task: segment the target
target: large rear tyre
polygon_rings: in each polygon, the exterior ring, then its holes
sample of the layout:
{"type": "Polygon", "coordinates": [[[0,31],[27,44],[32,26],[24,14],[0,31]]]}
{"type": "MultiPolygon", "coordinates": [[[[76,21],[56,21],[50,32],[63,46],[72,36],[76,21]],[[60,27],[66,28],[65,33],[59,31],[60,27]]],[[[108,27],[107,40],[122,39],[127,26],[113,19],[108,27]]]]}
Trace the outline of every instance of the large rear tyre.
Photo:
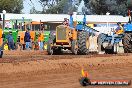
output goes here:
{"type": "Polygon", "coordinates": [[[124,52],[127,53],[132,53],[132,40],[131,42],[132,38],[132,33],[125,33],[123,40],[124,52]]]}
{"type": "Polygon", "coordinates": [[[90,46],[89,41],[89,35],[87,31],[79,31],[78,34],[78,54],[85,55],[87,55],[89,52],[89,44],[90,46]]]}
{"type": "Polygon", "coordinates": [[[47,49],[48,55],[52,55],[57,53],[60,52],[60,49],[56,50],[58,49],[53,49],[53,45],[56,41],[55,42],[56,39],[54,35],[52,34],[51,33],[49,40],[48,39],[47,49]]]}

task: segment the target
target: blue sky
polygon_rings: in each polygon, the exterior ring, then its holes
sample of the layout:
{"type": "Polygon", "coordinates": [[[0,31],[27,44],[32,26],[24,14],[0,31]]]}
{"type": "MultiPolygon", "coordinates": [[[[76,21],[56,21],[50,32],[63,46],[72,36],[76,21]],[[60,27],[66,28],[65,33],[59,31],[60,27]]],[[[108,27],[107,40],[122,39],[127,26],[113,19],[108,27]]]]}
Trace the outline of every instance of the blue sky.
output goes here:
{"type": "MultiPolygon", "coordinates": [[[[30,1],[31,0],[24,0],[24,9],[21,11],[24,13],[30,13],[30,9],[34,6],[33,5],[30,1]]],[[[40,0],[32,0],[33,4],[34,3],[36,10],[41,11],[42,9],[42,8],[39,2],[38,1],[40,0]]]]}
{"type": "MultiPolygon", "coordinates": [[[[42,11],[42,8],[39,2],[38,1],[40,0],[32,0],[33,3],[32,5],[31,1],[29,0],[24,0],[24,4],[23,2],[24,6],[24,9],[21,11],[24,13],[30,13],[30,9],[34,6],[33,5],[34,4],[36,10],[41,11],[42,11]]],[[[79,1],[77,0],[72,0],[72,2],[79,1]]],[[[82,4],[81,7],[83,6],[82,4]]]]}

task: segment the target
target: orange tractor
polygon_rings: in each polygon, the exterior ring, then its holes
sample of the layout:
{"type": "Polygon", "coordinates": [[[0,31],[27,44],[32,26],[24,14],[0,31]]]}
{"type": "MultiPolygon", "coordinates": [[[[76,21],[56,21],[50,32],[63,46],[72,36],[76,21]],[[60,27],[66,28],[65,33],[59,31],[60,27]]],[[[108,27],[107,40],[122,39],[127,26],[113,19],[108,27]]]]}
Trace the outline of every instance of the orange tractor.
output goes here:
{"type": "MultiPolygon", "coordinates": [[[[19,37],[18,42],[19,42],[20,50],[24,50],[25,48],[25,44],[24,39],[25,33],[26,31],[19,31],[18,34],[19,37]]],[[[35,40],[36,32],[31,30],[30,33],[32,43],[31,44],[30,48],[33,49],[34,49],[34,44],[35,40]]],[[[30,25],[28,24],[25,24],[25,28],[24,29],[26,30],[26,25],[30,25]]],[[[29,24],[31,25],[33,24],[29,24]]]]}
{"type": "Polygon", "coordinates": [[[72,15],[70,15],[70,24],[69,26],[65,25],[58,25],[56,28],[56,32],[55,34],[51,33],[50,36],[48,43],[47,50],[47,51],[49,55],[56,54],[60,54],[62,53],[62,49],[63,49],[67,50],[66,49],[70,50],[73,54],[81,54],[83,55],[88,54],[89,50],[89,32],[85,29],[86,27],[86,17],[84,14],[83,22],[78,22],[78,24],[74,24],[72,15]]]}

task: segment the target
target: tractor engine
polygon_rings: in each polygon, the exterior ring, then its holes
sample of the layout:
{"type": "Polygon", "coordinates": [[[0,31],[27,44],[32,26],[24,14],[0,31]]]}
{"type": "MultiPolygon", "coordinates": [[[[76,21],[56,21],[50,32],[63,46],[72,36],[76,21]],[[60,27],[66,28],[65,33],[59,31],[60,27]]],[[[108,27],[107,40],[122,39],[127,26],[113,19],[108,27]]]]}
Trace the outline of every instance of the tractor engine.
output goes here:
{"type": "Polygon", "coordinates": [[[71,40],[76,39],[76,34],[73,28],[72,30],[70,27],[64,25],[60,25],[56,27],[56,44],[59,45],[70,45],[71,41],[71,40]],[[74,33],[73,34],[73,32],[74,32],[74,33]]]}
{"type": "Polygon", "coordinates": [[[63,49],[67,49],[72,51],[72,53],[77,54],[77,31],[73,28],[68,27],[70,26],[62,25],[58,25],[56,28],[56,35],[51,34],[50,37],[49,42],[48,40],[48,45],[47,49],[49,54],[53,54],[54,51],[54,54],[60,54],[62,50],[63,49]]]}

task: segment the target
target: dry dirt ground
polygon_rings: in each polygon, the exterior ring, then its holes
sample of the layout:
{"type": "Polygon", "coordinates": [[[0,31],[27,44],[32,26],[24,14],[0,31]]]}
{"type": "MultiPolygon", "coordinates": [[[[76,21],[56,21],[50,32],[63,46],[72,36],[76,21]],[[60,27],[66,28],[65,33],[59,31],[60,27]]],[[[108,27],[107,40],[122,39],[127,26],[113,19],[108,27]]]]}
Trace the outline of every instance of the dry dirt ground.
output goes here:
{"type": "MultiPolygon", "coordinates": [[[[83,56],[77,55],[79,56],[70,55],[50,56],[46,55],[46,51],[12,51],[5,51],[2,59],[0,59],[0,88],[83,88],[79,83],[79,79],[81,76],[81,69],[82,67],[89,72],[89,75],[90,79],[95,80],[110,80],[114,79],[118,80],[119,79],[128,80],[132,80],[132,54],[118,55],[91,55],[83,56]]],[[[128,86],[89,86],[85,88],[132,88],[132,85],[128,86]]]]}

